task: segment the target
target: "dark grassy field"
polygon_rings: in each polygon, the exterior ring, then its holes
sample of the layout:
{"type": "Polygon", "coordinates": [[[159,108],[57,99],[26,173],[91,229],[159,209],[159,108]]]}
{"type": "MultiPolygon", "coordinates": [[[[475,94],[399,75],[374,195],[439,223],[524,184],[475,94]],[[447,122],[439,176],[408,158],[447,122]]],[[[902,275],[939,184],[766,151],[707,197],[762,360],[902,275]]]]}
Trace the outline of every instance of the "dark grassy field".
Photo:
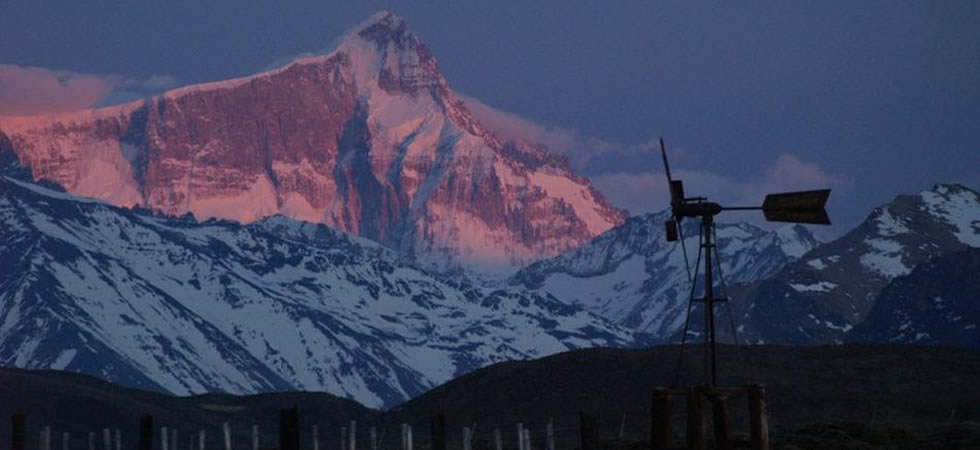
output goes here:
{"type": "MultiPolygon", "coordinates": [[[[506,448],[514,448],[515,423],[521,422],[532,428],[532,443],[541,448],[546,423],[551,420],[558,431],[559,449],[575,446],[579,410],[599,416],[601,439],[612,447],[642,447],[649,430],[649,401],[654,386],[669,386],[675,381],[678,347],[672,346],[643,350],[597,349],[573,351],[532,361],[502,363],[462,376],[390,411],[381,414],[323,393],[288,393],[244,397],[214,396],[179,398],[125,389],[86,377],[49,371],[0,370],[0,447],[9,442],[9,412],[28,412],[28,437],[35,439],[40,426],[47,424],[59,431],[85,431],[109,426],[123,428],[133,443],[140,414],[154,414],[158,425],[177,426],[183,431],[206,428],[216,437],[222,421],[229,420],[244,433],[252,422],[261,424],[269,445],[276,443],[274,435],[279,407],[299,406],[304,430],[316,422],[321,428],[321,448],[338,449],[340,427],[352,418],[359,421],[359,442],[366,443],[366,426],[377,425],[385,429],[384,448],[398,448],[398,423],[412,423],[417,448],[427,448],[430,416],[445,413],[450,447],[460,447],[463,426],[476,427],[474,450],[490,448],[493,428],[502,429],[506,448]]],[[[797,347],[759,346],[721,349],[720,381],[725,385],[766,384],[770,422],[775,448],[980,448],[980,352],[932,347],[869,345],[846,345],[829,347],[797,347]]],[[[680,385],[701,383],[701,348],[689,347],[680,385]]],[[[744,397],[730,398],[737,434],[748,433],[744,397]]],[[[684,398],[675,399],[675,431],[682,435],[684,398]]]]}
{"type": "Polygon", "coordinates": [[[324,431],[339,427],[351,420],[368,422],[379,413],[358,403],[323,393],[297,392],[275,393],[247,396],[211,395],[176,397],[153,392],[129,389],[87,376],[57,371],[33,371],[5,368],[0,371],[0,449],[10,448],[11,416],[14,412],[26,414],[27,449],[37,449],[39,432],[43,426],[52,426],[53,448],[61,449],[61,432],[71,432],[72,449],[87,449],[87,435],[89,431],[97,431],[97,448],[102,449],[102,427],[122,430],[123,449],[136,449],[140,417],[147,414],[154,416],[155,433],[162,426],[178,429],[179,449],[187,449],[192,432],[205,428],[209,447],[220,449],[222,422],[229,421],[233,428],[235,448],[250,448],[250,429],[253,423],[259,425],[262,446],[269,447],[278,445],[279,410],[295,406],[300,409],[302,430],[307,433],[315,422],[324,431]]]}

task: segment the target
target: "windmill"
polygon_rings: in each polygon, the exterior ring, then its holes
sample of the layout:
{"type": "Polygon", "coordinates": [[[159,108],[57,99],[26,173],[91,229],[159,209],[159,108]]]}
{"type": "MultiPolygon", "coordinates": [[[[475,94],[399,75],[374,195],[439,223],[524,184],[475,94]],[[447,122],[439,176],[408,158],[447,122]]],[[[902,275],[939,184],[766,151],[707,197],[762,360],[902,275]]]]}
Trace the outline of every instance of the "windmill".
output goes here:
{"type": "MultiPolygon", "coordinates": [[[[716,244],[712,240],[714,228],[714,217],[725,211],[761,210],[767,221],[828,225],[830,221],[825,209],[825,205],[830,193],[830,189],[770,194],[766,196],[761,206],[723,206],[717,203],[708,201],[707,197],[686,197],[682,181],[672,179],[667,158],[664,140],[660,137],[660,143],[665,173],[671,197],[671,219],[665,223],[666,237],[669,242],[680,241],[687,266],[687,253],[680,224],[685,219],[700,219],[700,245],[704,255],[704,296],[697,299],[693,298],[694,288],[697,282],[696,276],[691,279],[692,287],[687,319],[682,339],[681,352],[686,341],[691,308],[694,302],[704,303],[704,343],[710,358],[706,358],[705,367],[705,384],[711,387],[717,386],[716,341],[715,335],[714,310],[716,303],[727,302],[727,298],[715,296],[712,259],[717,256],[716,244]]],[[[720,263],[718,267],[720,277],[720,263]]]]}

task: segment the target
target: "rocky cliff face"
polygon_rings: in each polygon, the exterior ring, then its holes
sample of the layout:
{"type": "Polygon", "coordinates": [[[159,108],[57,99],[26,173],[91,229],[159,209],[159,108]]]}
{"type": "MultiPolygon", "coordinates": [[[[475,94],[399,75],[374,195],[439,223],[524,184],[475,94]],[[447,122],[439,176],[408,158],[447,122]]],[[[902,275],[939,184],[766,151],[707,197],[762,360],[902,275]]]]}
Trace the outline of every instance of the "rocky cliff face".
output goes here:
{"type": "Polygon", "coordinates": [[[625,220],[625,214],[609,205],[584,179],[573,174],[565,163],[529,142],[502,142],[482,127],[449,88],[429,50],[396,16],[383,11],[347,35],[330,54],[297,60],[282,68],[250,77],[182,88],[142,102],[55,117],[4,119],[0,122],[21,162],[39,179],[53,180],[74,194],[98,198],[122,206],[140,205],[169,214],[193,213],[198,218],[218,217],[250,222],[276,213],[365,236],[444,268],[458,264],[483,267],[505,267],[556,254],[579,245],[625,220]]]}
{"type": "Polygon", "coordinates": [[[954,346],[980,349],[980,331],[977,327],[980,320],[980,304],[977,300],[980,287],[980,248],[969,249],[938,257],[916,267],[909,275],[898,277],[886,286],[876,300],[865,321],[857,326],[848,338],[855,342],[872,342],[954,346]]]}

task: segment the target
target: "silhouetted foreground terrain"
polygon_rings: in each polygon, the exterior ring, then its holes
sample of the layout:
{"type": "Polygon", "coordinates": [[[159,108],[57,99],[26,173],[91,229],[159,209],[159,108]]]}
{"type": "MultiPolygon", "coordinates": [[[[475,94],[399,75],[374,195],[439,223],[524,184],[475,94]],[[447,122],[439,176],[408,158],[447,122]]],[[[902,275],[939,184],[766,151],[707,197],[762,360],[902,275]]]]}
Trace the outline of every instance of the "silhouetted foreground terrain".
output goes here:
{"type": "MultiPolygon", "coordinates": [[[[221,421],[230,421],[243,436],[252,422],[261,424],[265,442],[273,445],[279,407],[299,406],[302,427],[306,433],[313,423],[320,425],[321,448],[334,449],[339,445],[338,427],[356,419],[366,448],[366,428],[375,424],[383,429],[383,448],[398,448],[397,425],[405,421],[414,425],[416,448],[427,448],[430,416],[445,413],[450,447],[460,447],[462,426],[476,427],[474,449],[479,450],[492,443],[491,430],[501,428],[506,447],[513,447],[514,423],[521,422],[530,427],[535,448],[543,444],[545,423],[553,420],[561,449],[575,445],[579,410],[599,415],[601,438],[611,445],[641,447],[649,432],[648,413],[651,389],[674,383],[678,352],[676,345],[645,350],[594,349],[569,352],[533,361],[502,363],[462,376],[388,412],[379,413],[322,393],[293,393],[240,397],[215,395],[180,398],[126,389],[83,376],[47,371],[0,370],[0,442],[9,443],[9,414],[16,410],[28,414],[28,439],[36,439],[39,427],[49,423],[60,437],[60,431],[80,432],[108,427],[121,428],[134,440],[140,414],[154,414],[158,425],[170,425],[189,431],[207,427],[216,440],[221,421]]],[[[723,348],[719,379],[727,386],[758,382],[766,384],[774,448],[980,448],[980,353],[966,350],[931,347],[871,345],[802,348],[770,346],[723,348]]],[[[681,385],[700,381],[701,348],[689,346],[681,385]]],[[[748,432],[744,417],[744,397],[730,398],[737,434],[748,432]]],[[[683,435],[684,397],[674,399],[676,417],[675,434],[683,435]]]]}

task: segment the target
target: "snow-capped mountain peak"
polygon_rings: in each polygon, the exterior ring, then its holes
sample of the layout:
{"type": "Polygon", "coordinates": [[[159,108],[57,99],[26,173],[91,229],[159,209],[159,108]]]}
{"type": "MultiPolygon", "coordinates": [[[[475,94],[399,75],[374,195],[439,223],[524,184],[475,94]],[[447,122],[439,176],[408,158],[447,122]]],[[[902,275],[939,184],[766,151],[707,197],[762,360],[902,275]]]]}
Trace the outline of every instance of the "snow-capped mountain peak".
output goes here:
{"type": "Polygon", "coordinates": [[[277,214],[346,231],[415,256],[420,262],[445,269],[460,266],[504,270],[573,248],[625,220],[625,213],[611,206],[585,179],[574,174],[563,159],[541,155],[540,146],[524,142],[503,142],[481,126],[448,86],[430,50],[399,17],[383,11],[343,37],[328,54],[300,58],[287,65],[252,76],[180,88],[142,102],[50,117],[0,119],[0,130],[9,135],[14,152],[35,177],[60,184],[73,194],[98,198],[122,207],[138,205],[171,215],[226,218],[246,223],[277,214]]]}
{"type": "Polygon", "coordinates": [[[739,320],[745,323],[746,334],[753,342],[818,343],[842,342],[849,331],[866,319],[883,289],[898,278],[910,275],[917,267],[936,258],[973,247],[980,247],[980,194],[964,186],[952,184],[941,184],[915,195],[902,195],[887,204],[875,208],[863,223],[837,240],[821,246],[760,285],[746,295],[739,320]]]}

